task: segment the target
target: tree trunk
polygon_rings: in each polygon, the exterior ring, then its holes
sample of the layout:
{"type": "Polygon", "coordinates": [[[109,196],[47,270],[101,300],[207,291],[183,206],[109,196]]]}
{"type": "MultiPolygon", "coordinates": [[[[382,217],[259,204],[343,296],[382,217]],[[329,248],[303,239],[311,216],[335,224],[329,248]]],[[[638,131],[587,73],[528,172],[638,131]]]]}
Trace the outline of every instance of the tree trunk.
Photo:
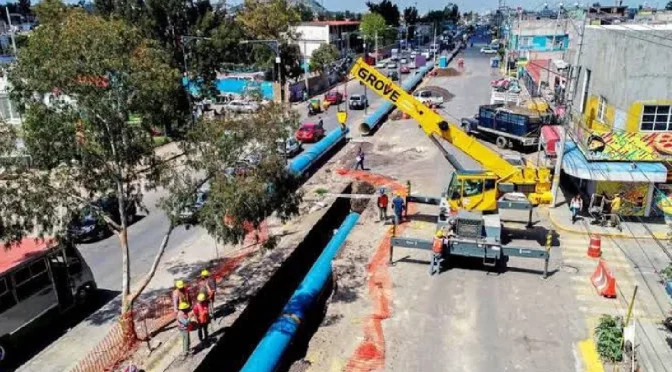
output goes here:
{"type": "Polygon", "coordinates": [[[126,225],[122,218],[122,229],[118,234],[119,239],[122,252],[122,292],[121,296],[122,300],[120,321],[125,342],[130,345],[137,340],[137,332],[136,334],[132,309],[134,300],[130,295],[130,266],[128,238],[126,225]]]}

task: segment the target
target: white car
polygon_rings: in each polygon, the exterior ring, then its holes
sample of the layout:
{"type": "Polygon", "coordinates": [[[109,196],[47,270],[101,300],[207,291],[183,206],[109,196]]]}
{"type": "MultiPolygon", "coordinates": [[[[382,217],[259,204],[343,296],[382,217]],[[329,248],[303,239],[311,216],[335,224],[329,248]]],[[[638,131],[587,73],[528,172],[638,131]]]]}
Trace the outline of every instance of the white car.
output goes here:
{"type": "Polygon", "coordinates": [[[496,54],[497,52],[497,50],[489,46],[487,46],[480,49],[480,53],[487,54],[496,54]]]}
{"type": "Polygon", "coordinates": [[[389,63],[387,63],[386,68],[391,69],[397,69],[398,66],[397,63],[391,62],[389,63]]]}
{"type": "Polygon", "coordinates": [[[257,103],[241,100],[233,100],[224,105],[224,108],[226,111],[238,113],[251,113],[256,111],[259,109],[259,105],[257,103]]]}
{"type": "Polygon", "coordinates": [[[401,64],[406,64],[408,63],[408,59],[406,58],[401,58],[400,61],[401,64]]]}
{"type": "Polygon", "coordinates": [[[383,61],[377,61],[375,67],[381,69],[386,67],[387,63],[383,61]]]}
{"type": "Polygon", "coordinates": [[[431,104],[435,106],[440,106],[444,103],[444,99],[442,96],[438,96],[434,94],[428,90],[422,90],[413,93],[413,96],[424,104],[431,104]]]}

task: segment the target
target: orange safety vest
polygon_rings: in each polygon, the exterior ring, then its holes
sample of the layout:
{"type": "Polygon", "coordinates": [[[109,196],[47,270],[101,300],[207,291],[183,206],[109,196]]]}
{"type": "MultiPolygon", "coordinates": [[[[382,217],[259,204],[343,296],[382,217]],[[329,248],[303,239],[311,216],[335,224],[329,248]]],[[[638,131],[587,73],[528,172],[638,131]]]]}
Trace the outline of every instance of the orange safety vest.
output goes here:
{"type": "Polygon", "coordinates": [[[194,306],[193,311],[196,317],[197,322],[200,324],[207,324],[209,321],[209,312],[207,303],[201,302],[199,302],[194,306]]]}
{"type": "Polygon", "coordinates": [[[443,250],[443,239],[438,238],[434,238],[432,249],[435,254],[442,254],[443,250]]]}

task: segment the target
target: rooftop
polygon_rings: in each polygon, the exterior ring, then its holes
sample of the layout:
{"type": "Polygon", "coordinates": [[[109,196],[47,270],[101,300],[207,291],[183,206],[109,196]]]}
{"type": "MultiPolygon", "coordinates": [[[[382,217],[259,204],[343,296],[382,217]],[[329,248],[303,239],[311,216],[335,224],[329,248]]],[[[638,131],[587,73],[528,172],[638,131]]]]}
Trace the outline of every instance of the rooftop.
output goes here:
{"type": "Polygon", "coordinates": [[[362,22],[356,21],[349,21],[343,20],[345,21],[321,21],[303,22],[298,25],[303,26],[343,26],[354,25],[358,25],[362,22]]]}
{"type": "Polygon", "coordinates": [[[39,240],[35,238],[25,238],[19,243],[14,244],[7,248],[2,244],[0,255],[0,274],[4,273],[19,265],[28,259],[42,254],[50,248],[55,247],[54,240],[51,239],[39,240]]]}

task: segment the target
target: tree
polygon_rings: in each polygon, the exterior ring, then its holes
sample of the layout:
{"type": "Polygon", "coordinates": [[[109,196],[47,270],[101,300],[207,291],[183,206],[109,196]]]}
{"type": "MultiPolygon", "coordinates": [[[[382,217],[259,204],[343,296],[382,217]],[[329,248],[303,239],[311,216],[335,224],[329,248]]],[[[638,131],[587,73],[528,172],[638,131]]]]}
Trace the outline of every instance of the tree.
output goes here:
{"type": "Polygon", "coordinates": [[[417,23],[419,18],[418,11],[416,7],[408,7],[404,9],[403,14],[404,23],[408,29],[408,38],[413,40],[415,32],[415,26],[417,23]]]}
{"type": "Polygon", "coordinates": [[[376,36],[380,36],[385,32],[386,28],[385,20],[380,14],[371,12],[364,15],[360,25],[360,29],[365,39],[375,43],[376,36]]]}
{"type": "Polygon", "coordinates": [[[19,13],[25,16],[30,15],[31,13],[31,4],[30,0],[19,0],[17,5],[19,13]]]}
{"type": "Polygon", "coordinates": [[[370,12],[380,14],[384,19],[387,25],[394,26],[399,26],[400,14],[398,7],[389,0],[383,0],[379,3],[374,3],[368,0],[366,4],[370,12]]]}
{"type": "Polygon", "coordinates": [[[315,16],[311,8],[307,6],[303,3],[299,3],[296,5],[297,11],[299,14],[300,21],[305,22],[313,21],[315,16]]]}
{"type": "MultiPolygon", "coordinates": [[[[36,6],[36,12],[44,22],[32,34],[9,75],[14,97],[23,109],[22,137],[38,170],[24,170],[16,180],[0,185],[0,227],[0,241],[13,242],[36,230],[40,236],[53,235],[63,239],[65,230],[60,222],[63,216],[75,216],[83,206],[90,207],[118,237],[123,260],[122,277],[122,313],[127,314],[152,277],[167,242],[170,230],[159,247],[155,263],[135,291],[131,292],[127,205],[142,203],[142,190],[153,185],[161,173],[160,161],[154,154],[150,134],[151,124],[171,119],[171,96],[180,74],[170,67],[165,53],[150,40],[140,37],[139,32],[121,21],[108,21],[75,8],[63,10],[62,3],[51,0],[36,6]],[[95,200],[112,194],[118,201],[119,220],[96,204],[95,200]],[[130,112],[143,117],[142,123],[129,123],[130,112]],[[44,16],[61,14],[60,22],[44,16]]],[[[4,148],[0,152],[6,153],[12,150],[4,148]]]]}
{"type": "MultiPolygon", "coordinates": [[[[169,119],[172,111],[171,97],[179,80],[180,72],[170,66],[170,56],[153,41],[142,37],[140,31],[119,20],[107,20],[75,8],[63,10],[61,23],[48,18],[31,36],[25,48],[20,51],[19,62],[10,72],[13,98],[21,104],[24,120],[20,134],[13,125],[0,128],[0,156],[15,152],[16,138],[21,135],[36,168],[14,167],[15,178],[0,185],[0,240],[11,244],[31,234],[67,239],[65,224],[87,206],[118,236],[122,260],[122,320],[128,337],[135,337],[130,310],[155,273],[172,232],[179,222],[176,216],[196,199],[196,189],[208,183],[211,191],[208,204],[199,215],[199,222],[220,241],[233,243],[242,241],[248,225],[257,226],[273,212],[282,220],[297,212],[301,196],[296,193],[297,181],[286,171],[284,161],[277,151],[277,139],[286,138],[298,124],[297,115],[284,106],[271,105],[250,117],[226,117],[222,119],[200,121],[181,143],[185,158],[176,166],[155,154],[151,137],[152,125],[169,119]],[[146,275],[131,289],[131,261],[128,231],[128,206],[135,204],[143,208],[143,192],[162,185],[169,193],[159,203],[170,219],[162,242],[157,242],[155,259],[146,275]],[[118,204],[118,220],[95,202],[102,197],[113,196],[118,204]],[[256,167],[240,168],[240,160],[257,158],[256,167]],[[130,113],[141,116],[141,121],[129,121],[130,113]]],[[[59,1],[47,0],[36,7],[37,14],[56,14],[55,9],[42,8],[52,6],[60,9],[59,1]]]]}
{"type": "Polygon", "coordinates": [[[288,36],[289,26],[300,22],[300,15],[295,7],[290,7],[286,0],[245,0],[241,10],[237,18],[244,26],[249,35],[253,35],[257,39],[268,39],[285,40],[288,36]]]}
{"type": "Polygon", "coordinates": [[[332,63],[338,59],[340,55],[339,51],[335,46],[331,44],[323,43],[315,50],[313,52],[310,59],[311,69],[318,71],[325,71],[332,63]]]}
{"type": "Polygon", "coordinates": [[[672,1],[670,1],[666,4],[665,9],[666,10],[672,10],[672,1]]]}

